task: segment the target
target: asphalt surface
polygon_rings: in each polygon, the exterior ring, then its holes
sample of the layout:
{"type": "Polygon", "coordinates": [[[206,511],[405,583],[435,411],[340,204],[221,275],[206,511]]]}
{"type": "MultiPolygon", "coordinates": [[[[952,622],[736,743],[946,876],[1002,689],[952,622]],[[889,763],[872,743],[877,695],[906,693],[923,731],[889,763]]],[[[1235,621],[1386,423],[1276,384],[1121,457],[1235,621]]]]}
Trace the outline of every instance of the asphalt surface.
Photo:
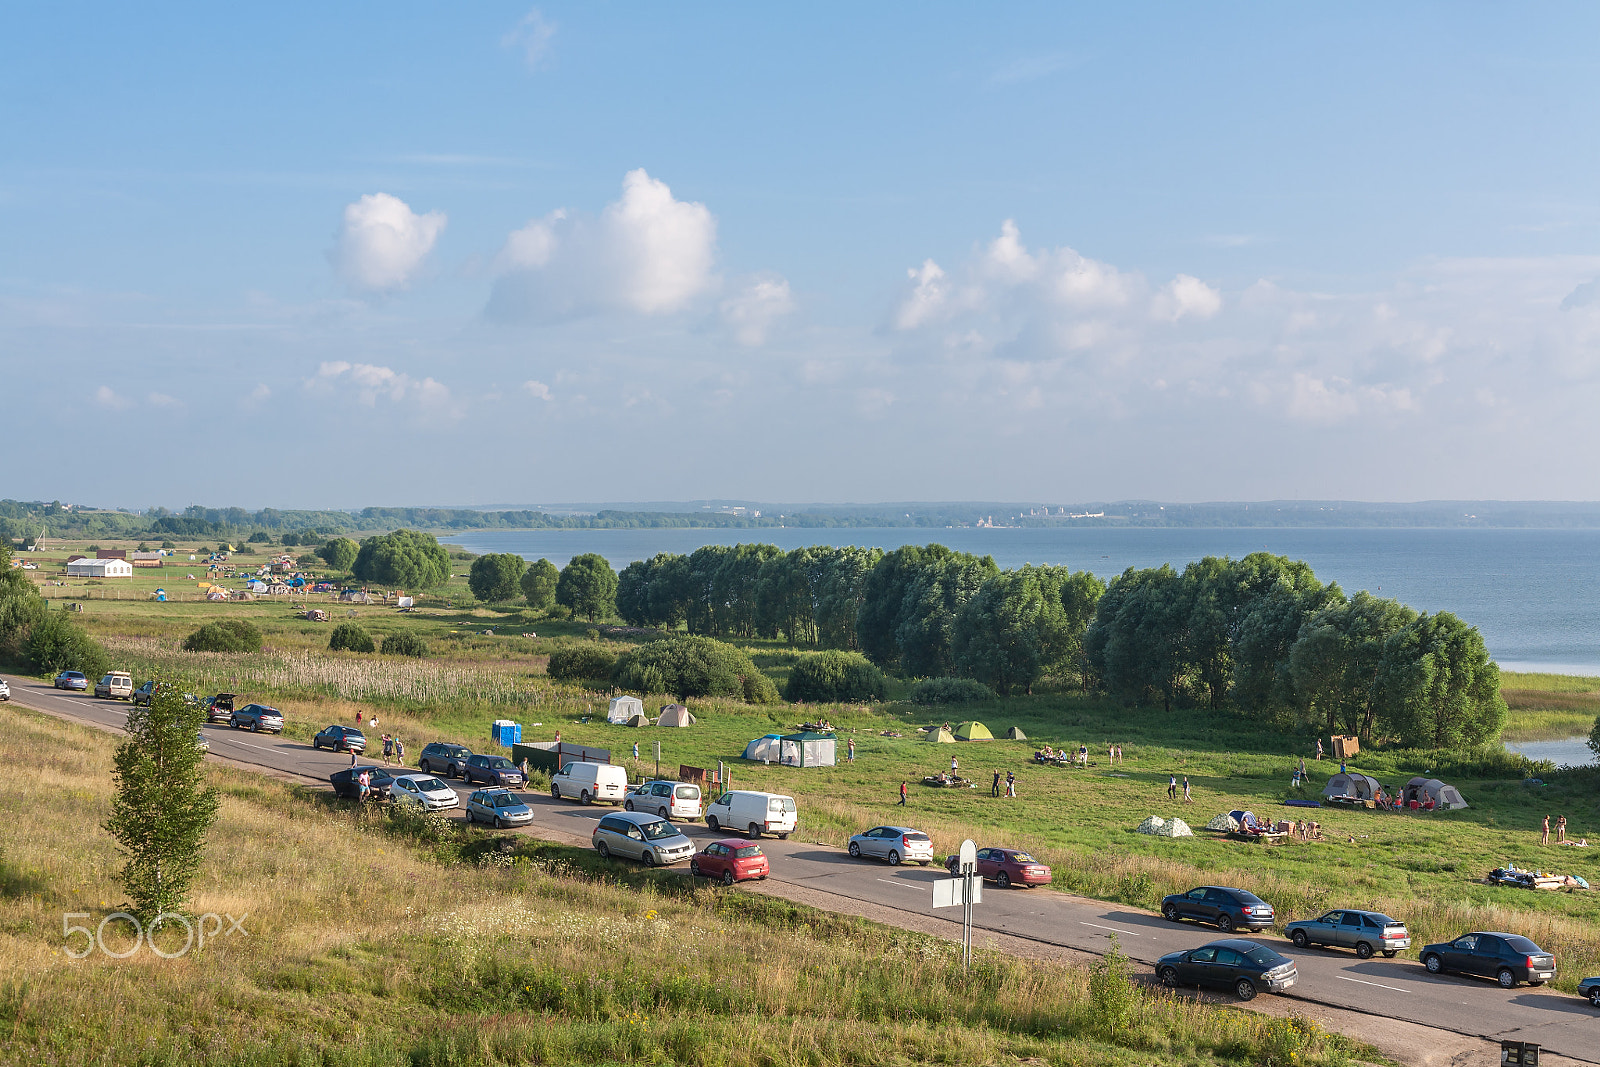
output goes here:
{"type": "MultiPolygon", "coordinates": [[[[1348,950],[1298,949],[1273,931],[1257,935],[1241,934],[1295,959],[1299,981],[1286,995],[1340,1009],[1411,1022],[1496,1041],[1506,1039],[1537,1042],[1549,1053],[1600,1064],[1600,1011],[1573,995],[1541,987],[1500,988],[1492,979],[1429,975],[1417,961],[1400,958],[1359,960],[1348,950]]],[[[1130,958],[1149,964],[1168,952],[1195,947],[1225,936],[1214,928],[1172,923],[1137,909],[1079,898],[1049,889],[1000,889],[990,884],[975,911],[975,928],[1096,953],[1104,952],[1113,935],[1130,958]]],[[[763,839],[772,869],[768,890],[793,885],[960,924],[960,909],[931,909],[932,881],[945,875],[941,867],[890,867],[878,861],[851,859],[843,850],[804,841],[804,809],[799,833],[787,841],[763,839]]],[[[326,783],[328,775],[350,765],[349,756],[311,749],[308,743],[218,726],[205,727],[212,755],[326,783]]],[[[8,677],[14,702],[84,722],[121,728],[129,705],[53,689],[32,679],[8,677]]],[[[608,806],[590,806],[524,793],[535,817],[528,830],[586,838],[608,806]]],[[[885,822],[915,824],[915,811],[895,808],[885,814],[885,822]]],[[[694,823],[679,824],[692,840],[721,837],[694,823]]],[[[940,856],[955,851],[956,842],[937,842],[940,856]]],[[[462,798],[475,787],[453,782],[462,798]]],[[[1008,843],[977,841],[978,847],[1008,843]]]]}

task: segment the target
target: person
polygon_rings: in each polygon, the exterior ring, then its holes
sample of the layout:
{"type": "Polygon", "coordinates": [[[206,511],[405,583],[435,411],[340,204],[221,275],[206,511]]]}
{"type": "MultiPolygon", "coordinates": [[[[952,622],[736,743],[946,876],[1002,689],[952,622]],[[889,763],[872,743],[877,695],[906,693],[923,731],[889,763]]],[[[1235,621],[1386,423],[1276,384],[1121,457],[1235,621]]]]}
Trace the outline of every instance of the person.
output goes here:
{"type": "Polygon", "coordinates": [[[1185,803],[1192,803],[1190,781],[1186,775],[1183,780],[1183,799],[1185,803]]]}
{"type": "Polygon", "coordinates": [[[958,773],[958,761],[956,756],[952,755],[950,770],[951,775],[954,776],[958,773]]]}
{"type": "Polygon", "coordinates": [[[357,763],[357,755],[355,750],[351,747],[350,752],[350,764],[353,768],[357,763]]]}
{"type": "Polygon", "coordinates": [[[1079,752],[1079,762],[1087,768],[1088,762],[1088,749],[1086,744],[1080,745],[1079,752]]]}
{"type": "Polygon", "coordinates": [[[393,751],[393,740],[390,735],[384,734],[382,738],[383,742],[383,755],[386,762],[391,758],[393,751]]]}
{"type": "Polygon", "coordinates": [[[528,758],[525,755],[518,765],[525,784],[529,778],[530,770],[530,766],[528,758]]]}
{"type": "Polygon", "coordinates": [[[1014,771],[1008,770],[1006,774],[1006,796],[1010,798],[1016,798],[1016,777],[1014,771]]]}
{"type": "Polygon", "coordinates": [[[632,750],[632,756],[636,762],[639,758],[639,746],[637,741],[633,743],[632,750]]]}
{"type": "Polygon", "coordinates": [[[1177,779],[1175,775],[1169,775],[1168,795],[1169,799],[1176,799],[1177,789],[1177,779]]]}
{"type": "Polygon", "coordinates": [[[358,777],[359,800],[363,802],[367,801],[369,797],[371,777],[369,772],[364,770],[358,777]]]}
{"type": "Polygon", "coordinates": [[[853,737],[847,741],[847,762],[854,762],[855,758],[855,743],[853,737]]]}
{"type": "Polygon", "coordinates": [[[1120,764],[1125,762],[1123,747],[1120,743],[1116,745],[1116,762],[1120,764]]]}
{"type": "Polygon", "coordinates": [[[375,714],[369,718],[369,729],[375,729],[379,726],[379,721],[375,714]]]}
{"type": "Polygon", "coordinates": [[[1300,757],[1298,767],[1300,778],[1306,778],[1306,769],[1304,757],[1300,757]]]}
{"type": "Polygon", "coordinates": [[[355,725],[359,728],[362,721],[362,714],[359,709],[355,712],[354,719],[355,725]]]}
{"type": "Polygon", "coordinates": [[[395,745],[396,761],[404,765],[405,751],[403,741],[397,737],[395,739],[395,745]]]}
{"type": "Polygon", "coordinates": [[[1001,795],[1000,789],[1001,773],[997,768],[993,772],[993,778],[991,790],[991,796],[997,798],[1001,795]]]}
{"type": "Polygon", "coordinates": [[[1558,817],[1557,826],[1557,843],[1566,843],[1566,834],[1567,820],[1564,814],[1558,817]]]}
{"type": "Polygon", "coordinates": [[[1319,761],[1323,759],[1323,746],[1319,736],[1316,741],[1316,759],[1319,761]]]}
{"type": "Polygon", "coordinates": [[[1550,833],[1550,824],[1549,815],[1544,815],[1541,836],[1541,845],[1548,845],[1550,833]]]}
{"type": "Polygon", "coordinates": [[[561,735],[559,731],[556,731],[554,737],[554,742],[558,747],[561,743],[561,735]]]}
{"type": "Polygon", "coordinates": [[[1340,765],[1340,774],[1347,774],[1347,769],[1345,760],[1341,758],[1340,765]]]}
{"type": "Polygon", "coordinates": [[[899,800],[898,804],[903,807],[907,802],[907,783],[902,781],[899,788],[899,800]]]}

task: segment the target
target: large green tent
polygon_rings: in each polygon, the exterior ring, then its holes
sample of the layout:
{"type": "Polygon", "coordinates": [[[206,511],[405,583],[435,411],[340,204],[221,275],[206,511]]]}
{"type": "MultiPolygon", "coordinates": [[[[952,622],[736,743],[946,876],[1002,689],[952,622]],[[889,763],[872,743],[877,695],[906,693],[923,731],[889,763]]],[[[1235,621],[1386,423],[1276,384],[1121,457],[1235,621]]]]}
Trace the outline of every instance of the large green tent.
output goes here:
{"type": "Polygon", "coordinates": [[[927,741],[937,743],[955,743],[955,738],[947,727],[941,726],[929,729],[926,739],[927,741]]]}
{"type": "Polygon", "coordinates": [[[976,721],[967,721],[959,724],[954,731],[955,739],[963,741],[975,741],[994,740],[993,735],[983,723],[976,721]]]}

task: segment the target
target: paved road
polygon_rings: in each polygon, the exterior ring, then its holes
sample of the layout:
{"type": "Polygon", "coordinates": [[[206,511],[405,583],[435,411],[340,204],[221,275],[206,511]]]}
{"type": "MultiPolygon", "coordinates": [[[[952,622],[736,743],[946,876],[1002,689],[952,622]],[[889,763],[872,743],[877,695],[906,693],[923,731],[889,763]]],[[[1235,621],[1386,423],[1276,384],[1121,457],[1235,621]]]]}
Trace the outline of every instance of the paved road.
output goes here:
{"type": "MultiPolygon", "coordinates": [[[[1492,980],[1430,975],[1414,960],[1356,959],[1352,953],[1318,949],[1299,950],[1271,933],[1255,938],[1296,959],[1299,975],[1293,997],[1494,1040],[1506,1038],[1539,1042],[1548,1052],[1600,1064],[1600,1013],[1576,997],[1539,986],[1502,990],[1492,980]]],[[[1166,952],[1200,945],[1221,936],[1217,931],[1188,924],[1172,924],[1138,909],[1086,900],[1046,889],[1002,891],[990,886],[975,914],[978,928],[1092,952],[1103,952],[1114,934],[1131,958],[1150,964],[1166,952]]],[[[795,839],[763,842],[774,872],[768,883],[806,887],[903,911],[931,914],[931,882],[944,873],[938,867],[891,867],[872,861],[851,860],[843,851],[795,839]]],[[[315,750],[302,742],[208,726],[211,754],[325,782],[330,773],[349,765],[349,757],[315,750]]],[[[30,679],[8,678],[17,703],[83,721],[119,728],[125,721],[128,705],[57,691],[30,679]]],[[[532,831],[554,831],[586,838],[605,807],[586,807],[536,794],[525,796],[536,813],[532,831]]],[[[693,824],[683,827],[692,839],[719,836],[693,824]]],[[[959,924],[959,909],[932,913],[959,924]]]]}

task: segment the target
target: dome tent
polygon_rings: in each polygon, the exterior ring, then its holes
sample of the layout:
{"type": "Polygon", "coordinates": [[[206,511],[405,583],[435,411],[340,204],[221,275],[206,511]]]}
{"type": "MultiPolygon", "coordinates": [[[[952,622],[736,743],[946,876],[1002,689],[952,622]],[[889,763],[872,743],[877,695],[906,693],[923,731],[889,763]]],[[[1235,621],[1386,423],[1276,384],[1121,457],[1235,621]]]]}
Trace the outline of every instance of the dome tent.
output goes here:
{"type": "Polygon", "coordinates": [[[650,725],[650,719],[646,716],[642,714],[634,714],[626,722],[626,726],[637,728],[642,727],[646,727],[650,725]]]}
{"type": "Polygon", "coordinates": [[[959,724],[953,732],[956,739],[963,741],[975,741],[994,740],[993,735],[983,723],[976,721],[967,721],[959,724]]]}
{"type": "Polygon", "coordinates": [[[950,730],[942,726],[929,729],[926,738],[927,742],[940,743],[955,743],[955,738],[950,730]]]}
{"type": "Polygon", "coordinates": [[[624,695],[612,698],[610,702],[606,721],[611,724],[626,724],[632,716],[644,714],[644,707],[642,701],[637,697],[624,695]]]}
{"type": "Polygon", "coordinates": [[[1376,779],[1364,774],[1353,772],[1341,772],[1331,776],[1322,792],[1323,797],[1349,796],[1361,800],[1372,800],[1383,787],[1376,779]]]}
{"type": "Polygon", "coordinates": [[[1136,832],[1152,836],[1175,837],[1193,837],[1192,831],[1182,819],[1178,818],[1167,820],[1157,816],[1149,816],[1136,828],[1136,832]]]}
{"type": "Polygon", "coordinates": [[[673,704],[663,707],[657,725],[663,727],[688,727],[693,725],[696,721],[695,717],[682,705],[673,704]]]}
{"type": "Polygon", "coordinates": [[[1009,740],[1020,740],[1024,741],[1028,739],[1024,732],[1018,727],[1012,726],[1005,732],[1005,738],[1009,740]]]}
{"type": "Polygon", "coordinates": [[[1240,823],[1232,815],[1225,813],[1220,813],[1207,823],[1206,829],[1215,831],[1234,832],[1240,830],[1240,823]]]}
{"type": "Polygon", "coordinates": [[[1435,809],[1444,810],[1464,809],[1469,806],[1456,788],[1437,779],[1429,779],[1418,776],[1407,781],[1403,794],[1404,802],[1417,801],[1421,807],[1428,807],[1430,802],[1435,809]]]}
{"type": "Polygon", "coordinates": [[[748,743],[742,755],[744,759],[761,762],[770,762],[775,763],[781,761],[781,747],[782,735],[771,733],[755,739],[748,743]]]}

